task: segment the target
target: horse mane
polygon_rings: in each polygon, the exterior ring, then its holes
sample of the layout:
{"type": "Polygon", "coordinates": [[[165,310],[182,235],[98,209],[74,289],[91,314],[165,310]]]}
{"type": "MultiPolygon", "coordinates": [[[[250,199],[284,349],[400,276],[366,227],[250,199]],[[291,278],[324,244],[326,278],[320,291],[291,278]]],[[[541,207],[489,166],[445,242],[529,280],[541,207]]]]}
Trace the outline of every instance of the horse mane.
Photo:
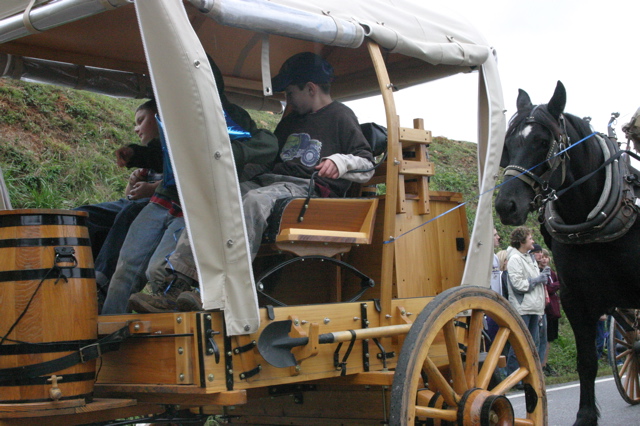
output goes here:
{"type": "MultiPolygon", "coordinates": [[[[565,119],[578,133],[582,137],[589,135],[593,132],[588,122],[583,119],[572,114],[564,113],[565,119]]],[[[575,140],[571,142],[576,142],[575,140]]]]}

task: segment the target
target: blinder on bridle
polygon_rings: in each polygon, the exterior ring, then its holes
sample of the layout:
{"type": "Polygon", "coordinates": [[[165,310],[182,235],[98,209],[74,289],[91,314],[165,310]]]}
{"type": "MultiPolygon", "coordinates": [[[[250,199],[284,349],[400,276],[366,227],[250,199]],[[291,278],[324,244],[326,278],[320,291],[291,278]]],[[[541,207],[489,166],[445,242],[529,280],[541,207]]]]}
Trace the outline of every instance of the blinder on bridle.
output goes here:
{"type": "Polygon", "coordinates": [[[523,181],[533,189],[536,195],[531,203],[531,211],[539,208],[549,201],[556,200],[556,190],[550,186],[549,182],[554,172],[560,167],[562,175],[560,186],[564,182],[566,175],[566,161],[568,154],[564,151],[570,143],[567,133],[564,115],[560,113],[559,120],[559,126],[555,129],[547,123],[535,119],[535,113],[540,105],[536,105],[531,111],[524,121],[524,124],[537,124],[543,127],[550,133],[552,140],[544,161],[533,168],[535,168],[545,163],[548,163],[549,168],[539,176],[521,166],[512,164],[505,167],[504,177],[514,176],[523,181]]]}

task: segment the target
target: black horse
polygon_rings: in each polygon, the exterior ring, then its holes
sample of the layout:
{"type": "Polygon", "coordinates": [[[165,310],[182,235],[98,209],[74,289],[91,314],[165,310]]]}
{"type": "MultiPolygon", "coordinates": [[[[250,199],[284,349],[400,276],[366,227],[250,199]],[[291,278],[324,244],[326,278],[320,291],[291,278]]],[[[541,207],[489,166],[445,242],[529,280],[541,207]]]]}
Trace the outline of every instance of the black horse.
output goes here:
{"type": "Polygon", "coordinates": [[[494,204],[502,223],[509,225],[523,225],[530,211],[539,210],[542,225],[541,230],[546,243],[553,253],[561,285],[561,301],[574,333],[577,347],[577,367],[580,379],[580,404],[575,425],[597,425],[599,414],[595,399],[594,382],[597,373],[596,336],[596,324],[600,316],[615,307],[640,308],[640,221],[634,222],[637,211],[631,183],[638,178],[629,172],[617,146],[605,137],[595,134],[586,121],[564,112],[567,91],[559,81],[548,105],[532,105],[529,95],[521,89],[517,100],[517,112],[511,120],[507,133],[501,164],[505,169],[505,182],[501,188],[494,204]],[[519,174],[518,179],[508,179],[519,174]]]}

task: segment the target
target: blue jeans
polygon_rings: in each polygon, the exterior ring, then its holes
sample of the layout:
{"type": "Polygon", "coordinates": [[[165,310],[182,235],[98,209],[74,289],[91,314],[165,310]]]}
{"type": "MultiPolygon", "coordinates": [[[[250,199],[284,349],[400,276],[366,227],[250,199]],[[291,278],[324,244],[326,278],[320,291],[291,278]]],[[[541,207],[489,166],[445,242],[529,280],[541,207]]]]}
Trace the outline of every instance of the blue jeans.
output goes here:
{"type": "Polygon", "coordinates": [[[547,318],[545,313],[540,317],[539,334],[539,341],[537,349],[540,357],[541,365],[544,365],[547,351],[548,344],[547,333],[547,318]]]}
{"type": "Polygon", "coordinates": [[[137,200],[130,200],[123,198],[116,201],[106,202],[97,204],[81,206],[73,210],[89,212],[87,225],[91,242],[93,257],[96,259],[118,216],[123,210],[133,205],[141,203],[143,206],[150,200],[148,198],[137,200]]]}
{"type": "Polygon", "coordinates": [[[106,294],[109,282],[116,268],[119,255],[129,229],[135,219],[142,210],[148,204],[149,198],[133,202],[128,202],[116,216],[112,226],[106,237],[98,255],[94,260],[96,275],[96,280],[99,290],[103,298],[106,294]]]}
{"type": "MultiPolygon", "coordinates": [[[[171,216],[166,208],[154,203],[148,203],[142,210],[132,224],[126,237],[120,253],[116,269],[110,282],[106,300],[103,307],[102,314],[119,314],[126,313],[127,306],[130,295],[141,290],[147,281],[146,271],[151,260],[160,256],[164,257],[176,243],[174,239],[176,234],[184,227],[184,218],[171,216]]],[[[151,282],[152,286],[161,284],[151,282]]]]}
{"type": "MultiPolygon", "coordinates": [[[[539,344],[539,329],[540,331],[539,322],[539,315],[522,315],[521,317],[525,323],[533,339],[534,343],[534,347],[537,348],[539,344]]],[[[507,358],[507,374],[509,375],[519,368],[519,365],[513,347],[510,347],[509,352],[507,358]]]]}

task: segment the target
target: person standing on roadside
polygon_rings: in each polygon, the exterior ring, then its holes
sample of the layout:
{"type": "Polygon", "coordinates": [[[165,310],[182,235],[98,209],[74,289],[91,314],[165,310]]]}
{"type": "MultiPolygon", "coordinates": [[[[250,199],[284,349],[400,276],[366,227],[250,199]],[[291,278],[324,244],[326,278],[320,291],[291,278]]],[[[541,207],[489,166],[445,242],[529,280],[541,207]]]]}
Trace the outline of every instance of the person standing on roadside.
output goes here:
{"type": "MultiPolygon", "coordinates": [[[[535,248],[531,230],[526,227],[518,227],[512,231],[507,255],[508,259],[507,269],[510,283],[509,294],[509,300],[524,321],[533,339],[536,349],[539,343],[539,324],[540,316],[544,314],[545,302],[544,284],[548,281],[550,274],[550,268],[546,267],[541,273],[530,251],[535,248]]],[[[518,364],[513,347],[509,349],[507,360],[507,373],[510,374],[518,368],[518,364]]]]}

